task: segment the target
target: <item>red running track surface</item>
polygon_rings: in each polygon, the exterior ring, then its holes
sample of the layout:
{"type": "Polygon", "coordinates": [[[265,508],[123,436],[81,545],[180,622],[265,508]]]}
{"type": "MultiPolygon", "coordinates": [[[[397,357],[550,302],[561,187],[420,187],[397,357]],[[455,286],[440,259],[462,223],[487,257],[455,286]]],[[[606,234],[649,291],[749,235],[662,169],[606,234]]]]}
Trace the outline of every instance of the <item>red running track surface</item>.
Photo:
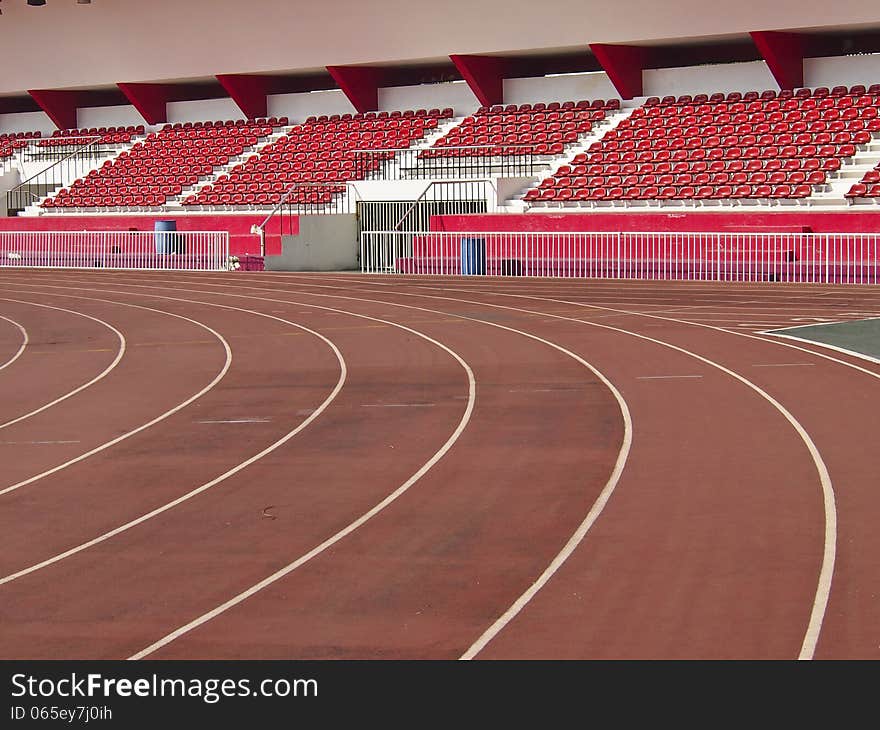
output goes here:
{"type": "MultiPolygon", "coordinates": [[[[877,658],[879,571],[872,517],[880,501],[870,456],[876,422],[880,364],[755,333],[770,328],[880,314],[880,293],[867,288],[390,277],[269,273],[228,275],[35,271],[0,276],[0,314],[28,331],[28,347],[0,375],[0,525],[6,545],[0,564],[0,658],[690,658],[877,658]],[[106,324],[124,335],[125,353],[103,378],[31,417],[1,426],[86,384],[110,367],[121,343],[106,324]]],[[[0,319],[0,367],[23,343],[20,329],[0,319]]]]}

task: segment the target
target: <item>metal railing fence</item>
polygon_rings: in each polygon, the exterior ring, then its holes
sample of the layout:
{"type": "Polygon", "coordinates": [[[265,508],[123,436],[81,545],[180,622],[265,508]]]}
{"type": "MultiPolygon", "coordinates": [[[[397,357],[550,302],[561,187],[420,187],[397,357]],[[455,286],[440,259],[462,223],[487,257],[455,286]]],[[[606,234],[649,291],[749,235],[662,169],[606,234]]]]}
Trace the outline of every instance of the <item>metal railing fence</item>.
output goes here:
{"type": "Polygon", "coordinates": [[[539,156],[534,151],[534,145],[499,144],[462,147],[436,146],[424,149],[418,148],[355,150],[355,175],[360,179],[402,180],[425,179],[467,178],[492,176],[507,177],[528,177],[536,174],[539,156]]]}
{"type": "Polygon", "coordinates": [[[614,279],[867,284],[880,284],[880,234],[728,233],[577,232],[569,233],[523,232],[441,232],[405,233],[390,231],[361,233],[361,270],[365,273],[552,277],[614,279]]]}
{"type": "Polygon", "coordinates": [[[51,138],[46,140],[37,140],[20,154],[20,165],[35,164],[42,166],[40,170],[25,179],[6,193],[6,201],[7,211],[11,214],[23,210],[40,199],[84,176],[94,167],[100,159],[116,154],[118,147],[104,142],[103,137],[95,136],[81,137],[51,138]],[[64,144],[42,147],[38,143],[63,140],[64,144]]]}
{"type": "Polygon", "coordinates": [[[0,232],[0,268],[63,268],[220,271],[230,269],[229,232],[126,231],[102,231],[32,232],[0,232]]]}

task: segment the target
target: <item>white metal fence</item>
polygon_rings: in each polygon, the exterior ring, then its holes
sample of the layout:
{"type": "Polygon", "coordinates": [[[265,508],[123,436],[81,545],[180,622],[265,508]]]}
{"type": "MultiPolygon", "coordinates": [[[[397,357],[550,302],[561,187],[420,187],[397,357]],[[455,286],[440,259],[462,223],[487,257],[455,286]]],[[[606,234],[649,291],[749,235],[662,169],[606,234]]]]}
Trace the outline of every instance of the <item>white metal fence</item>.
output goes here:
{"type": "Polygon", "coordinates": [[[598,278],[605,279],[675,280],[868,284],[880,283],[880,234],[734,233],[634,233],[448,232],[401,233],[397,232],[364,232],[361,236],[361,272],[370,273],[598,278]]]}
{"type": "Polygon", "coordinates": [[[218,271],[230,268],[229,243],[229,232],[126,231],[107,232],[0,232],[0,267],[102,268],[106,269],[189,270],[218,271]]]}

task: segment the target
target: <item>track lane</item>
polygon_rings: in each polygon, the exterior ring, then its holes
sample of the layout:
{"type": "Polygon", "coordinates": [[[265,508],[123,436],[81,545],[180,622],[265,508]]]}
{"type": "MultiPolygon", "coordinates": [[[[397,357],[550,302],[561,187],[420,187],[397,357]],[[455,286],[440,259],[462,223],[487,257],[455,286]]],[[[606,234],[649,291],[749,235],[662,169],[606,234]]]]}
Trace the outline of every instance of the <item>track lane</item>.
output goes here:
{"type": "MultiPolygon", "coordinates": [[[[447,460],[426,477],[420,491],[406,497],[381,514],[369,514],[351,524],[332,543],[332,554],[320,549],[302,556],[273,577],[131,657],[190,656],[195,644],[199,656],[228,647],[223,655],[245,658],[255,649],[242,644],[258,641],[260,656],[334,657],[409,656],[409,652],[430,650],[428,656],[439,657],[448,652],[449,633],[472,631],[473,615],[447,615],[443,630],[429,623],[408,637],[396,635],[385,638],[382,630],[415,600],[444,602],[448,597],[438,593],[437,582],[475,582],[468,600],[479,607],[518,578],[511,564],[504,576],[488,572],[497,558],[492,538],[500,531],[510,544],[520,544],[511,562],[526,562],[526,544],[535,550],[547,540],[548,514],[560,515],[560,498],[605,501],[613,490],[629,451],[629,427],[614,463],[605,467],[609,423],[606,415],[602,432],[591,434],[594,440],[601,435],[602,446],[593,445],[587,474],[568,474],[564,484],[556,483],[565,472],[555,461],[572,458],[559,443],[531,444],[548,454],[548,460],[537,465],[546,481],[538,503],[522,497],[521,484],[534,477],[536,466],[526,455],[516,455],[514,464],[501,465],[494,453],[499,449],[499,435],[490,438],[485,435],[486,424],[473,425],[455,453],[456,460],[476,464],[472,440],[482,438],[488,446],[476,475],[447,460]],[[260,607],[281,593],[308,591],[314,570],[335,579],[319,582],[333,596],[331,606],[326,604],[326,595],[305,599],[293,632],[287,615],[272,629],[278,637],[272,649],[254,635],[253,611],[258,609],[265,619],[278,612],[265,612],[250,605],[255,599],[260,607]],[[389,530],[396,543],[387,553],[393,569],[405,574],[404,585],[397,585],[401,577],[381,570],[363,573],[360,556],[383,552],[389,530]],[[412,539],[445,559],[437,567],[411,558],[412,539]],[[208,641],[209,648],[203,648],[205,633],[210,637],[229,631],[230,622],[241,641],[208,641]],[[339,601],[363,607],[354,625],[349,614],[339,615],[339,601]],[[493,507],[489,515],[473,512],[469,503],[474,498],[493,507]],[[514,469],[515,478],[503,481],[499,471],[487,479],[493,461],[503,471],[514,469]],[[335,578],[340,564],[349,568],[350,575],[335,578]],[[515,539],[510,535],[509,524],[517,524],[521,533],[515,539]],[[400,644],[405,640],[422,642],[420,649],[400,644]],[[606,467],[612,474],[602,489],[601,479],[606,467]],[[372,613],[379,595],[382,607],[380,615],[372,613]],[[521,500],[508,501],[507,494],[516,494],[521,500]],[[486,546],[492,554],[482,555],[479,547],[486,546]]],[[[507,383],[518,387],[502,389],[481,387],[480,408],[498,411],[500,401],[528,398],[546,401],[541,410],[553,409],[576,398],[584,385],[575,379],[567,386],[540,387],[540,382],[507,383]]],[[[587,369],[597,380],[586,385],[604,386],[612,391],[614,387],[582,359],[536,336],[493,322],[491,326],[549,347],[587,369]]],[[[464,336],[444,317],[437,322],[450,332],[446,339],[464,336]]],[[[517,434],[526,430],[521,418],[508,418],[505,412],[500,421],[518,420],[517,434]]],[[[446,314],[422,308],[417,314],[423,327],[425,314],[446,314]]],[[[573,421],[549,420],[561,429],[573,421]]],[[[547,413],[534,410],[541,415],[541,428],[547,423],[547,413]]],[[[626,415],[626,405],[620,400],[616,405],[626,415]]],[[[533,553],[527,561],[538,566],[533,553]]],[[[485,323],[465,318],[465,323],[485,323]]]]}
{"type": "Polygon", "coordinates": [[[118,366],[125,354],[126,348],[126,340],[123,334],[109,323],[94,317],[70,310],[48,306],[43,304],[37,305],[19,300],[6,299],[5,301],[21,304],[27,304],[53,310],[75,314],[98,323],[111,330],[118,340],[118,349],[115,356],[105,369],[86,382],[48,402],[16,417],[0,423],[1,430],[41,413],[77,395],[105,378],[118,366]]]}
{"type": "MultiPolygon", "coordinates": [[[[491,364],[493,370],[497,367],[498,363],[507,361],[509,359],[504,357],[506,348],[493,346],[495,343],[480,342],[478,346],[478,350],[482,359],[488,358],[491,364]]],[[[509,471],[517,470],[522,468],[524,459],[527,461],[527,456],[521,453],[521,449],[516,448],[516,463],[507,464],[503,464],[503,468],[509,471]]],[[[519,396],[520,401],[524,399],[528,402],[530,400],[540,401],[546,398],[546,394],[538,392],[533,393],[529,392],[519,396]]],[[[557,398],[557,402],[553,408],[560,408],[565,412],[571,411],[571,406],[562,399],[557,398]]],[[[421,488],[406,494],[406,499],[415,499],[420,495],[425,495],[424,489],[421,488]]],[[[578,474],[578,488],[577,497],[582,498],[582,492],[583,486],[581,482],[583,478],[583,474],[578,474]]],[[[499,485],[494,488],[493,492],[498,495],[496,499],[500,498],[502,485],[499,485]]],[[[464,446],[460,444],[456,446],[455,453],[457,457],[464,446]]],[[[522,429],[521,423],[517,424],[511,421],[510,428],[515,428],[522,429]]],[[[483,422],[481,429],[484,430],[488,427],[491,433],[492,427],[483,422]]],[[[535,469],[535,464],[526,464],[527,469],[535,469]]],[[[521,337],[512,337],[513,341],[519,344],[521,337]]],[[[465,437],[469,437],[471,433],[472,425],[465,434],[465,437]]],[[[443,323],[444,331],[451,326],[447,323],[443,323]]],[[[559,503],[552,505],[555,510],[559,511],[559,503]]],[[[519,505],[517,509],[522,510],[526,508],[526,505],[519,505]]],[[[552,439],[554,434],[545,434],[546,437],[552,439]]],[[[383,471],[386,472],[390,466],[386,464],[383,471]]],[[[473,347],[473,338],[469,337],[468,339],[473,347]]],[[[528,512],[529,517],[533,517],[531,509],[528,512]]],[[[424,314],[419,314],[420,319],[424,320],[424,314]]],[[[492,458],[492,463],[496,462],[498,457],[492,458]]],[[[278,303],[271,303],[270,306],[278,306],[278,303]]],[[[506,398],[510,396],[505,393],[502,397],[506,398]]],[[[417,431],[412,431],[410,435],[415,435],[417,431]]],[[[447,464],[445,459],[441,466],[447,464]]],[[[454,327],[449,331],[455,331],[454,327]]],[[[471,450],[476,447],[470,446],[471,450]]],[[[181,290],[178,286],[177,291],[181,290]]],[[[609,397],[606,393],[605,398],[609,397]]],[[[579,453],[576,457],[580,458],[579,453]]],[[[407,501],[402,498],[401,501],[407,501]]],[[[564,392],[562,395],[567,396],[564,392]]],[[[424,487],[421,483],[419,486],[424,487]]],[[[386,479],[388,475],[384,475],[386,479]]],[[[572,498],[569,495],[568,499],[572,498]]],[[[295,306],[302,306],[300,304],[295,306]]],[[[570,400],[570,393],[568,397],[570,400]]],[[[596,468],[595,466],[590,468],[596,468]]]]}
{"type": "MultiPolygon", "coordinates": [[[[225,375],[233,360],[228,343],[214,330],[188,317],[137,305],[103,301],[96,304],[127,308],[134,312],[166,339],[142,348],[143,357],[126,359],[98,384],[55,406],[11,425],[4,433],[4,448],[51,445],[51,449],[20,450],[4,472],[5,483],[0,486],[0,498],[10,495],[99,455],[183,410],[217,385],[225,375]],[[192,352],[189,368],[181,370],[167,358],[168,348],[176,345],[192,352]],[[208,365],[214,376],[210,382],[202,371],[201,358],[220,359],[210,346],[220,345],[223,357],[218,371],[208,365]],[[188,328],[195,326],[203,338],[206,332],[211,339],[193,340],[193,329],[174,332],[173,328],[158,326],[155,315],[188,328]],[[153,357],[164,363],[165,373],[152,361],[153,357]],[[107,402],[115,406],[108,409],[107,402]],[[144,382],[154,387],[144,387],[144,382]]],[[[53,292],[43,296],[65,298],[63,294],[53,292]]],[[[89,301],[90,297],[67,297],[68,298],[89,301]]]]}
{"type": "MultiPolygon", "coordinates": [[[[317,424],[318,435],[311,448],[306,444],[301,455],[302,484],[279,483],[277,477],[278,463],[288,463],[281,449],[263,463],[256,464],[224,485],[225,495],[201,495],[191,504],[182,505],[149,525],[143,525],[125,535],[71,558],[70,565],[54,566],[14,583],[6,593],[10,601],[50,579],[53,573],[62,576],[59,583],[53,583],[53,593],[68,591],[71,602],[65,602],[64,609],[74,611],[84,608],[93,611],[94,596],[80,595],[81,580],[103,579],[108,564],[118,571],[120,584],[130,583],[132,574],[127,560],[137,559],[145,544],[156,546],[161,539],[162,550],[136,578],[142,595],[149,583],[149,595],[165,595],[170,583],[177,582],[177,592],[155,611],[173,616],[173,608],[204,600],[198,589],[200,581],[192,579],[195,572],[203,583],[224,585],[241,579],[235,571],[245,574],[275,560],[272,545],[290,538],[304,539],[302,535],[287,535],[294,521],[306,535],[324,529],[321,525],[335,519],[334,510],[347,509],[345,501],[340,505],[342,494],[349,493],[356,503],[364,497],[346,475],[333,474],[333,465],[310,453],[325,451],[328,435],[340,433],[339,420],[356,419],[358,427],[351,432],[352,444],[339,446],[341,451],[355,452],[351,455],[357,459],[371,450],[378,452],[380,442],[390,438],[399,444],[401,467],[405,467],[430,445],[421,439],[414,445],[408,445],[403,434],[414,425],[427,425],[448,423],[450,410],[460,412],[462,403],[450,398],[450,403],[415,416],[389,424],[387,414],[361,408],[359,403],[340,404],[334,419],[317,424]],[[232,572],[223,557],[230,554],[236,535],[240,541],[239,551],[244,555],[255,545],[263,547],[262,553],[244,563],[236,562],[232,572]],[[262,519],[254,506],[263,504],[268,499],[277,507],[278,521],[262,519]],[[200,529],[193,527],[192,516],[197,514],[204,540],[200,539],[197,554],[186,554],[200,529]],[[313,513],[300,514],[297,508],[309,503],[321,518],[316,521],[313,513]],[[142,531],[152,529],[161,522],[165,525],[156,527],[157,539],[144,540],[142,531]],[[167,553],[180,552],[180,563],[169,567],[167,553]],[[310,476],[327,489],[315,492],[310,476]],[[135,545],[134,551],[118,547],[121,542],[135,545]],[[217,569],[205,572],[205,565],[213,562],[217,569]],[[107,559],[120,550],[121,560],[107,559]],[[200,570],[191,570],[194,563],[203,563],[200,570]],[[395,436],[388,435],[391,426],[398,432],[395,436]],[[269,525],[279,528],[266,534],[269,525]],[[170,533],[166,519],[175,527],[170,533]],[[93,565],[90,571],[82,565],[93,565]]],[[[375,370],[392,355],[395,347],[373,355],[361,364],[366,377],[359,376],[353,392],[356,398],[382,399],[390,393],[399,397],[411,397],[425,392],[425,384],[408,381],[400,383],[375,382],[375,370]]],[[[440,365],[430,343],[414,347],[410,342],[409,347],[417,351],[414,364],[426,369],[425,377],[433,376],[443,390],[449,387],[460,392],[459,375],[449,382],[449,354],[441,352],[440,365]],[[432,354],[425,357],[425,348],[432,354]]],[[[334,318],[323,317],[320,324],[339,332],[345,329],[347,338],[375,337],[375,329],[334,327],[334,318]]],[[[61,651],[84,638],[67,636],[50,650],[37,641],[28,651],[61,651]]],[[[116,597],[133,608],[150,602],[146,594],[135,597],[122,591],[116,597]]],[[[412,333],[389,326],[382,329],[397,334],[391,339],[415,339],[412,333]]],[[[123,639],[115,633],[115,625],[103,627],[109,632],[106,644],[123,639]]],[[[364,462],[360,471],[367,480],[376,468],[364,462]]],[[[99,651],[107,651],[113,656],[112,649],[103,646],[99,651]]],[[[14,651],[4,644],[3,652],[14,651]]],[[[114,603],[111,596],[104,603],[114,603]]]]}
{"type": "MultiPolygon", "coordinates": [[[[808,621],[809,625],[802,650],[802,654],[811,655],[813,643],[818,634],[818,630],[824,613],[824,600],[822,587],[824,582],[828,581],[820,579],[820,588],[817,594],[814,616],[808,621]]],[[[767,398],[765,393],[761,395],[766,399],[770,401],[772,405],[791,421],[793,426],[798,430],[799,424],[788,416],[787,412],[771,399],[767,398]]],[[[814,450],[813,457],[821,477],[824,470],[822,462],[818,455],[814,450]]],[[[814,448],[805,433],[801,432],[801,436],[810,448],[814,448]]],[[[817,571],[824,575],[829,568],[824,562],[822,571],[817,571]]],[[[464,305],[471,305],[478,302],[466,301],[464,305]]],[[[834,517],[832,501],[831,508],[831,517],[834,517]]],[[[510,309],[506,307],[496,307],[496,309],[510,309]]],[[[748,383],[744,378],[738,378],[743,382],[748,383]]],[[[830,481],[828,487],[828,492],[830,495],[830,481]]],[[[532,311],[528,313],[533,315],[537,313],[532,311]]],[[[736,377],[740,377],[732,373],[727,373],[736,377]]],[[[803,499],[803,495],[799,495],[799,499],[803,499]]],[[[829,564],[833,566],[833,559],[829,564]]],[[[830,505],[826,504],[826,510],[830,505]]],[[[827,478],[827,473],[823,478],[827,478]]],[[[828,541],[826,537],[826,546],[828,541]]]]}
{"type": "Polygon", "coordinates": [[[656,332],[652,332],[652,334],[656,334],[656,332]]]}
{"type": "MultiPolygon", "coordinates": [[[[341,297],[344,299],[350,299],[350,297],[341,297]]],[[[805,604],[809,602],[805,601],[804,604],[805,604]]]]}
{"type": "MultiPolygon", "coordinates": [[[[880,646],[873,628],[880,617],[874,602],[867,597],[880,591],[880,572],[868,557],[878,547],[873,531],[865,525],[864,516],[879,508],[871,463],[865,456],[871,448],[864,438],[875,430],[878,395],[877,371],[872,363],[836,352],[832,355],[824,348],[786,342],[652,313],[628,312],[631,322],[655,320],[655,328],[643,330],[655,334],[660,324],[665,338],[674,333],[674,340],[687,346],[696,346],[744,371],[788,403],[804,423],[827,456],[828,465],[839,487],[836,499],[837,520],[841,534],[835,579],[823,624],[823,639],[813,652],[819,658],[849,657],[877,658],[880,646]],[[756,368],[760,363],[789,361],[791,350],[810,355],[814,366],[808,369],[775,368],[756,368]]],[[[581,301],[526,294],[510,294],[520,301],[541,302],[543,306],[571,306],[571,313],[594,309],[605,311],[605,305],[592,303],[587,296],[581,301]]],[[[488,300],[499,301],[499,293],[482,291],[488,300]]],[[[446,291],[460,289],[456,283],[443,286],[446,291]]]]}
{"type": "Polygon", "coordinates": [[[2,563],[4,571],[15,571],[0,580],[3,584],[34,568],[21,566],[58,558],[57,554],[85,548],[78,541],[92,542],[107,529],[120,530],[119,523],[140,514],[168,508],[166,500],[178,501],[190,485],[197,485],[227,471],[232,473],[264,446],[285,435],[291,424],[314,421],[314,414],[327,405],[320,400],[334,388],[342,360],[337,361],[332,343],[313,332],[272,316],[212,308],[211,316],[198,315],[223,329],[237,331],[249,346],[247,355],[237,358],[228,376],[230,382],[203,396],[192,408],[171,415],[159,426],[136,435],[132,440],[68,469],[41,485],[40,492],[7,504],[3,517],[9,520],[9,549],[2,563]],[[68,524],[68,515],[52,506],[70,503],[82,517],[73,525],[68,524]],[[46,515],[39,523],[23,519],[36,511],[46,515]],[[270,387],[263,381],[275,377],[284,387],[270,387]],[[123,483],[126,499],[118,499],[123,483]],[[55,524],[55,529],[46,531],[46,523],[55,524]],[[267,323],[268,332],[257,323],[267,323]],[[291,333],[305,336],[292,339],[291,333]]]}
{"type": "Polygon", "coordinates": [[[0,380],[0,427],[7,426],[49,407],[54,403],[85,389],[113,369],[125,352],[124,338],[108,319],[93,316],[60,306],[42,305],[38,303],[11,301],[7,298],[0,298],[0,309],[15,317],[28,332],[27,344],[7,365],[0,380]]]}

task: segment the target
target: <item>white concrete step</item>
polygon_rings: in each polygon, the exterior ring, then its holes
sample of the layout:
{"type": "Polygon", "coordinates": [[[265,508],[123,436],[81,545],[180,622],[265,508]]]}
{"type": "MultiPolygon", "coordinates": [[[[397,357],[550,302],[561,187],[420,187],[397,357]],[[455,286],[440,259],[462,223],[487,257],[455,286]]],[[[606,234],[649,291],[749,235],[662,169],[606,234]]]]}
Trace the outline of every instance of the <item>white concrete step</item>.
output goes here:
{"type": "Polygon", "coordinates": [[[430,133],[412,143],[407,151],[397,153],[394,159],[385,162],[380,169],[366,176],[364,180],[400,179],[403,175],[403,171],[412,166],[414,160],[412,150],[420,151],[431,148],[439,139],[444,137],[453,129],[459,126],[467,117],[461,116],[439,122],[437,128],[430,133]]]}
{"type": "MultiPolygon", "coordinates": [[[[567,147],[564,155],[552,158],[552,163],[544,170],[537,175],[535,181],[521,190],[512,200],[522,200],[529,190],[539,186],[545,178],[553,176],[561,166],[568,164],[577,155],[586,152],[593,143],[600,141],[609,132],[614,129],[634,112],[636,107],[626,107],[607,114],[605,120],[594,125],[589,133],[579,137],[578,142],[567,147]]],[[[528,210],[528,204],[524,204],[524,210],[528,210]]]]}
{"type": "Polygon", "coordinates": [[[461,116],[439,122],[437,128],[431,134],[427,135],[412,145],[413,149],[426,149],[431,147],[440,139],[445,136],[453,129],[459,126],[467,117],[461,116]]]}
{"type": "MultiPolygon", "coordinates": [[[[144,139],[146,135],[132,136],[131,142],[112,145],[108,145],[107,154],[92,161],[84,161],[82,166],[72,166],[68,163],[61,163],[60,167],[66,165],[68,174],[64,176],[62,182],[55,187],[50,193],[40,198],[34,203],[26,207],[19,215],[26,216],[35,216],[45,214],[40,206],[44,200],[52,197],[63,188],[68,188],[78,180],[86,178],[91,171],[99,169],[108,161],[116,159],[122,152],[130,150],[133,146],[144,139]]],[[[49,165],[30,177],[34,177],[48,170],[53,165],[49,165]]],[[[23,177],[22,182],[28,182],[23,177]]],[[[39,178],[34,182],[39,184],[39,178]]]]}
{"type": "Polygon", "coordinates": [[[203,176],[193,185],[184,187],[180,195],[170,199],[166,206],[183,209],[182,201],[204,186],[215,182],[221,176],[227,174],[234,168],[251,157],[259,155],[266,148],[291,131],[291,125],[278,128],[268,136],[258,141],[256,145],[244,150],[242,154],[229,159],[226,165],[216,168],[210,174],[203,176]]]}

